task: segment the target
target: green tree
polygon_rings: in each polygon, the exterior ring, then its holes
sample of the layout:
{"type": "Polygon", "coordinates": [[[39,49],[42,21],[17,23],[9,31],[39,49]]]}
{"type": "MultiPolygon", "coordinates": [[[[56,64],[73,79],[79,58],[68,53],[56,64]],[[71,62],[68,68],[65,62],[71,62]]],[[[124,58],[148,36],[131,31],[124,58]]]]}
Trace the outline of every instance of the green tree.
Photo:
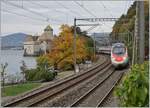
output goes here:
{"type": "Polygon", "coordinates": [[[22,65],[20,67],[21,73],[23,76],[23,83],[26,79],[25,78],[25,73],[27,69],[27,67],[24,61],[23,60],[21,61],[22,65]]]}
{"type": "Polygon", "coordinates": [[[2,88],[2,92],[4,92],[5,79],[6,75],[6,69],[8,65],[8,63],[4,63],[6,64],[1,64],[1,69],[0,67],[1,71],[1,76],[2,88]]]}

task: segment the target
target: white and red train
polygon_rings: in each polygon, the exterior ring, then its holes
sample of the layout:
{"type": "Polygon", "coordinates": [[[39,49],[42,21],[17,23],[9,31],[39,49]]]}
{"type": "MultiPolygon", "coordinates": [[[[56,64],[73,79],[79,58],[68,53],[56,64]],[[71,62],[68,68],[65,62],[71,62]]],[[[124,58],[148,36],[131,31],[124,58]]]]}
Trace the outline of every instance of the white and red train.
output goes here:
{"type": "Polygon", "coordinates": [[[116,68],[121,68],[119,67],[123,68],[128,66],[129,65],[129,61],[127,47],[122,43],[116,43],[112,45],[111,52],[111,61],[112,65],[116,68]]]}

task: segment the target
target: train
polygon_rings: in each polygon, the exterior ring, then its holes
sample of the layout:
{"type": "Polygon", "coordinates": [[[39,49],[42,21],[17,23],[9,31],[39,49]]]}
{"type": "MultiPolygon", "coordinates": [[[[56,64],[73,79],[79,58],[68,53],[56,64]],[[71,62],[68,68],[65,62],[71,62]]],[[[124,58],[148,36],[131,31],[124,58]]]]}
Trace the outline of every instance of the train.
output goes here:
{"type": "Polygon", "coordinates": [[[125,68],[129,65],[129,60],[127,48],[124,43],[114,43],[111,48],[110,56],[111,58],[111,62],[113,66],[117,69],[122,68],[120,69],[125,68]]]}

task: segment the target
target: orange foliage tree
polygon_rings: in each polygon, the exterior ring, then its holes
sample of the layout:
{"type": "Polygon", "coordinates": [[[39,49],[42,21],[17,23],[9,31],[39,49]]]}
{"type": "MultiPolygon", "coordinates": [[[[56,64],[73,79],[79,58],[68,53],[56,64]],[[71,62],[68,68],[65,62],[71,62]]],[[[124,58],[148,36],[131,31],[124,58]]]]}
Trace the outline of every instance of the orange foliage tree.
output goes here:
{"type": "MultiPolygon", "coordinates": [[[[73,32],[72,27],[69,26],[65,24],[60,27],[61,33],[60,31],[59,36],[55,37],[52,43],[52,47],[50,53],[48,54],[47,55],[50,65],[52,65],[56,68],[61,68],[65,66],[63,65],[68,65],[68,64],[72,66],[73,68],[73,55],[74,57],[73,48],[73,32]]],[[[76,51],[77,59],[77,63],[79,63],[86,59],[87,55],[87,49],[85,45],[86,40],[77,35],[76,42],[76,51]]]]}

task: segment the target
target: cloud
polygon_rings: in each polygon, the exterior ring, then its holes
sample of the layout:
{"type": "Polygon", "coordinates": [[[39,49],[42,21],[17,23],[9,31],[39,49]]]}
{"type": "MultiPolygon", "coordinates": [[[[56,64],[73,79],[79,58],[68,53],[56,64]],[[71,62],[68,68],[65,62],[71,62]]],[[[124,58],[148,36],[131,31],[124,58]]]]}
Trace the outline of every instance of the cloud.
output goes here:
{"type": "Polygon", "coordinates": [[[49,9],[43,8],[37,8],[39,9],[35,8],[29,8],[29,10],[39,13],[45,13],[49,12],[49,9]]]}
{"type": "MultiPolygon", "coordinates": [[[[40,6],[30,3],[30,1],[24,1],[23,4],[24,2],[23,6],[30,10],[34,11],[35,12],[40,14],[38,15],[33,13],[13,6],[9,6],[8,4],[2,4],[2,9],[7,9],[13,12],[14,12],[26,15],[26,16],[30,16],[32,18],[27,18],[10,13],[6,13],[2,12],[1,16],[2,20],[1,19],[2,30],[2,34],[7,33],[22,32],[34,34],[38,32],[39,33],[41,33],[43,29],[46,25],[51,24],[54,30],[54,34],[58,34],[59,30],[59,26],[62,24],[67,23],[71,25],[73,25],[73,21],[75,17],[80,18],[85,18],[94,17],[84,9],[79,6],[72,1],[59,1],[59,3],[63,4],[63,5],[68,8],[65,8],[54,1],[38,1],[37,3],[41,5],[42,6],[40,6]],[[47,22],[46,21],[47,17],[49,17],[50,21],[49,23],[47,22]],[[39,20],[33,19],[35,18],[42,19],[41,21],[39,20]],[[83,15],[82,16],[82,17],[78,15],[79,14],[83,15]],[[57,21],[57,20],[61,20],[62,21],[57,21]],[[42,14],[43,16],[39,15],[42,14]]],[[[124,13],[125,7],[126,5],[126,10],[128,9],[131,4],[133,4],[134,1],[126,2],[128,1],[103,1],[103,5],[104,4],[106,8],[103,7],[101,3],[101,1],[82,1],[84,2],[78,1],[81,4],[94,14],[99,17],[111,17],[110,14],[110,12],[113,16],[114,17],[119,17],[124,13]],[[128,5],[125,4],[127,3],[128,5]]],[[[108,23],[110,22],[106,22],[101,28],[93,30],[93,32],[99,31],[99,32],[103,31],[107,32],[108,31],[110,32],[114,23],[114,22],[108,23]]],[[[20,6],[22,2],[12,1],[11,2],[16,4],[20,6]]],[[[81,29],[87,29],[90,27],[81,27],[81,29]]],[[[35,3],[37,2],[35,1],[34,1],[35,3]]]]}

